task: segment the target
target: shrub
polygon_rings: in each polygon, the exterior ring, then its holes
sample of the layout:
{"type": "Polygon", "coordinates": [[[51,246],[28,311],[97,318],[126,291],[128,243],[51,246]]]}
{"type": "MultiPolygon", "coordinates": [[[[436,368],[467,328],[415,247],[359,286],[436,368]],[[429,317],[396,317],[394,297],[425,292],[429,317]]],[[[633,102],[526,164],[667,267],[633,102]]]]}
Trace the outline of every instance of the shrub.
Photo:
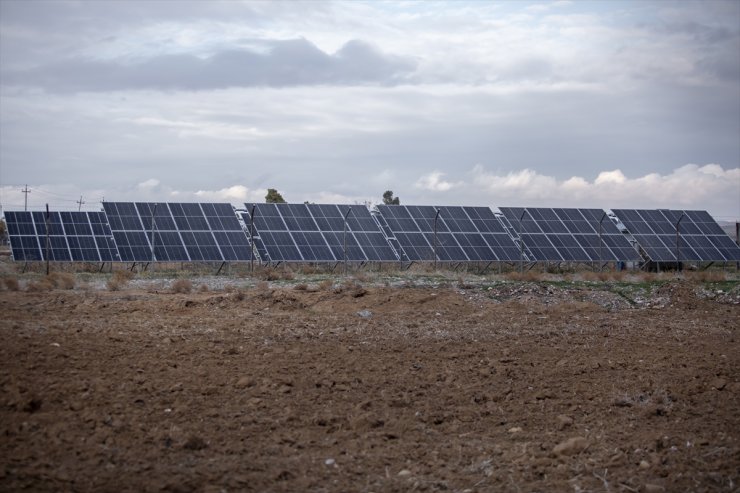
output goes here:
{"type": "Polygon", "coordinates": [[[112,277],[114,279],[121,282],[126,283],[134,278],[134,273],[128,270],[117,270],[113,272],[112,277]]]}
{"type": "Polygon", "coordinates": [[[308,285],[305,283],[299,283],[294,286],[294,290],[303,291],[307,291],[308,289],[308,285]]]}
{"type": "Polygon", "coordinates": [[[325,279],[319,283],[319,288],[322,290],[327,291],[332,290],[333,286],[333,281],[330,279],[325,279]]]}
{"type": "Polygon", "coordinates": [[[506,274],[506,278],[511,280],[518,281],[536,281],[541,280],[541,273],[530,270],[521,273],[517,271],[515,272],[510,272],[506,274]]]}
{"type": "Polygon", "coordinates": [[[106,285],[108,290],[113,291],[118,291],[124,287],[125,283],[121,281],[114,278],[112,278],[107,281],[106,285]]]}
{"type": "Polygon", "coordinates": [[[19,283],[17,279],[17,278],[12,277],[8,277],[3,280],[4,284],[6,288],[7,289],[11,291],[18,291],[19,289],[19,283]]]}
{"type": "Polygon", "coordinates": [[[346,293],[353,297],[357,298],[362,296],[366,294],[367,292],[361,284],[355,280],[347,280],[341,284],[335,287],[333,291],[336,294],[346,293]]]}
{"type": "Polygon", "coordinates": [[[264,281],[274,281],[280,279],[280,275],[277,270],[269,266],[267,266],[257,272],[257,276],[264,281]]]}
{"type": "Polygon", "coordinates": [[[44,292],[52,290],[54,286],[47,277],[39,281],[32,281],[28,283],[26,287],[26,291],[31,292],[44,292]]]}
{"type": "Polygon", "coordinates": [[[61,289],[73,289],[75,285],[75,278],[72,274],[59,272],[55,272],[47,276],[48,281],[55,287],[61,289]]]}
{"type": "Polygon", "coordinates": [[[715,271],[711,271],[703,270],[705,271],[692,272],[688,277],[698,282],[718,282],[725,281],[727,278],[724,272],[715,271]]]}
{"type": "Polygon", "coordinates": [[[126,270],[117,270],[112,273],[110,280],[108,280],[107,285],[108,290],[113,291],[118,291],[124,288],[128,283],[134,276],[133,272],[126,270]]]}
{"type": "Polygon", "coordinates": [[[204,293],[209,291],[209,287],[205,284],[201,284],[198,289],[199,292],[204,293]]]}
{"type": "Polygon", "coordinates": [[[173,293],[177,293],[186,294],[192,292],[192,284],[190,280],[186,279],[176,279],[172,284],[171,289],[173,293]]]}

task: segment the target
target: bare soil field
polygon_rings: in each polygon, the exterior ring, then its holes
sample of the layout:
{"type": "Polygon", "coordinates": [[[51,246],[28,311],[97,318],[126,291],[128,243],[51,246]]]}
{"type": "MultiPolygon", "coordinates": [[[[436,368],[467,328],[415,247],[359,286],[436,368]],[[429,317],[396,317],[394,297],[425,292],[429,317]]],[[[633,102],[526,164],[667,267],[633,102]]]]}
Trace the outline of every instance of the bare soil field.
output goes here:
{"type": "Polygon", "coordinates": [[[241,289],[181,292],[122,285],[108,288],[0,290],[0,491],[402,491],[505,491],[630,492],[737,491],[740,474],[740,290],[737,282],[581,283],[506,281],[487,283],[432,285],[366,283],[318,284],[295,282],[278,286],[261,283],[241,289]]]}

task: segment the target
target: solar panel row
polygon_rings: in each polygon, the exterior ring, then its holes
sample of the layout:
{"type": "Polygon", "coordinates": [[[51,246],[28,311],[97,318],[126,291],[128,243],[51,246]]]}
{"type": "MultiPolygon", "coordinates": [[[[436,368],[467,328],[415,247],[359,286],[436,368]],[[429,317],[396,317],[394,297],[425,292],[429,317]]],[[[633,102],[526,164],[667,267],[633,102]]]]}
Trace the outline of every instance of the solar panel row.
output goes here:
{"type": "Polygon", "coordinates": [[[242,214],[246,224],[250,224],[250,214],[254,210],[255,246],[263,259],[275,262],[336,262],[344,259],[346,242],[346,256],[348,261],[397,261],[398,257],[393,248],[389,245],[375,220],[368,209],[361,205],[307,204],[246,204],[248,212],[242,214]],[[346,237],[344,233],[345,228],[345,214],[346,216],[346,237]]]}
{"type": "MultiPolygon", "coordinates": [[[[49,261],[77,261],[104,262],[120,260],[113,237],[103,212],[51,212],[48,217],[49,261]]],[[[47,217],[45,212],[7,211],[5,215],[14,259],[21,261],[35,261],[46,260],[46,247],[47,217]]]]}
{"type": "Polygon", "coordinates": [[[609,261],[640,261],[641,257],[602,209],[531,208],[501,207],[501,211],[508,220],[515,232],[523,241],[527,249],[537,261],[567,261],[586,262],[609,261]]]}
{"type": "MultiPolygon", "coordinates": [[[[435,260],[452,262],[477,261],[519,261],[521,251],[512,237],[521,238],[528,260],[543,261],[639,261],[643,258],[602,209],[501,208],[502,216],[497,216],[487,207],[379,206],[375,216],[363,205],[309,204],[253,204],[241,217],[247,225],[254,209],[255,247],[263,260],[274,262],[334,262],[344,260],[346,215],[346,253],[348,261],[428,261],[435,260]]],[[[54,212],[49,215],[49,259],[57,261],[245,261],[250,259],[250,241],[230,203],[137,203],[105,202],[103,212],[54,212]]],[[[635,239],[648,259],[658,261],[676,261],[676,251],[681,260],[708,261],[740,261],[740,249],[705,211],[641,210],[615,209],[615,213],[635,239]],[[675,231],[680,219],[679,236],[675,231]]],[[[37,261],[45,259],[47,219],[44,212],[9,212],[5,215],[15,260],[37,261]]]]}
{"type": "Polygon", "coordinates": [[[674,262],[678,259],[684,261],[740,261],[740,249],[718,225],[707,212],[701,211],[613,209],[613,211],[635,238],[650,260],[661,262],[674,262]]]}
{"type": "Polygon", "coordinates": [[[379,205],[378,210],[384,219],[391,237],[397,240],[408,261],[430,261],[436,258],[440,261],[510,261],[519,259],[519,251],[504,227],[490,209],[485,207],[447,207],[379,205]],[[435,239],[435,216],[437,233],[435,239]]]}
{"type": "Polygon", "coordinates": [[[160,261],[242,261],[249,260],[249,241],[240,224],[231,205],[227,203],[137,203],[105,202],[103,205],[122,261],[137,262],[160,261]]]}

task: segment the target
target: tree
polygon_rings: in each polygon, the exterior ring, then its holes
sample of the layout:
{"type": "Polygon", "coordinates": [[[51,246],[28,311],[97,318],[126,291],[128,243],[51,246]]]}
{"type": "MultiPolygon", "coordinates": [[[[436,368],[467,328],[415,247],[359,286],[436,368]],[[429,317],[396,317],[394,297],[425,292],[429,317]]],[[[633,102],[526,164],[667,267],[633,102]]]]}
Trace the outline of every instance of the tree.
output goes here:
{"type": "Polygon", "coordinates": [[[393,191],[389,190],[388,190],[384,192],[383,197],[383,203],[387,205],[400,205],[400,201],[399,197],[393,197],[393,191]]]}
{"type": "Polygon", "coordinates": [[[276,189],[270,188],[267,192],[265,199],[266,203],[286,203],[286,202],[280,193],[276,189]]]}

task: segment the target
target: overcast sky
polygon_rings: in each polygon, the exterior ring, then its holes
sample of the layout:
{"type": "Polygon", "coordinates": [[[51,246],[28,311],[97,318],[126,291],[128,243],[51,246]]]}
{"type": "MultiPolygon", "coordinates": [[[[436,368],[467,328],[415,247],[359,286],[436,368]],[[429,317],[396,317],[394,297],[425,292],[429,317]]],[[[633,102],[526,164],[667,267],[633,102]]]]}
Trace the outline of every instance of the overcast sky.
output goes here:
{"type": "Polygon", "coordinates": [[[740,1],[731,1],[419,2],[89,1],[0,0],[0,200],[4,209],[23,208],[22,186],[29,184],[29,205],[73,209],[82,194],[88,210],[98,208],[101,200],[264,202],[265,188],[277,188],[289,202],[377,202],[389,188],[406,204],[705,209],[720,219],[740,220],[740,1]]]}

